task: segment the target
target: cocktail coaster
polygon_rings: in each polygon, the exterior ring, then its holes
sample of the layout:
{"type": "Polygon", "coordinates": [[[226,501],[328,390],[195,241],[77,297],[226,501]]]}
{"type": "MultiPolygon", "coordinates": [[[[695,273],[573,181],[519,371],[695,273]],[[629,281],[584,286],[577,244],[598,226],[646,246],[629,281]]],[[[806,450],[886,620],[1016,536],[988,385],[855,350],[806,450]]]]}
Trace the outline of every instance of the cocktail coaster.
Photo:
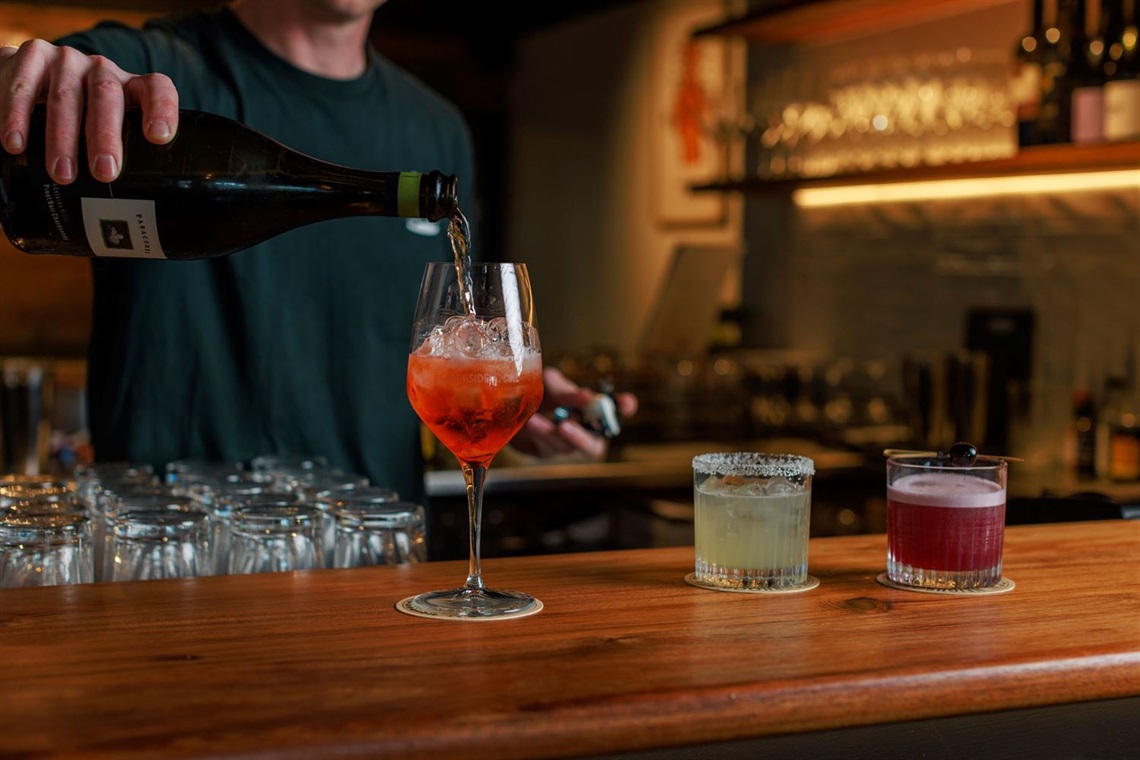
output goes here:
{"type": "Polygon", "coordinates": [[[511,613],[500,613],[492,616],[454,617],[429,614],[414,609],[409,605],[415,597],[413,596],[401,600],[394,605],[398,611],[412,616],[436,620],[451,620],[463,622],[486,622],[520,618],[534,615],[543,609],[544,605],[541,600],[535,599],[534,606],[523,611],[511,613]]]}
{"type": "Polygon", "coordinates": [[[684,581],[690,585],[704,589],[725,592],[752,594],[783,594],[798,593],[810,590],[819,585],[819,580],[811,575],[807,576],[804,584],[795,587],[775,589],[760,589],[730,588],[706,583],[697,579],[695,573],[690,573],[684,577],[684,581]]]}
{"type": "Polygon", "coordinates": [[[902,584],[890,580],[886,572],[878,574],[876,581],[882,585],[900,590],[940,595],[963,596],[993,595],[1010,592],[1015,588],[1015,584],[1011,579],[1004,577],[992,587],[978,588],[945,589],[921,587],[902,584]]]}

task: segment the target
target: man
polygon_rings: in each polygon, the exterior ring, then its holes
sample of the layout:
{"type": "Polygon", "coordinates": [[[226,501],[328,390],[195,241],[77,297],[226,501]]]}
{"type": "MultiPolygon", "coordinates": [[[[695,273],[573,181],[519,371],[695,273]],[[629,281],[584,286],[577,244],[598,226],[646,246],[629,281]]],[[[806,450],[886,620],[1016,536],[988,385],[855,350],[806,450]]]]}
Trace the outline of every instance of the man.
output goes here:
{"type": "MultiPolygon", "coordinates": [[[[417,421],[405,397],[405,371],[412,316],[424,263],[451,257],[442,227],[396,219],[354,218],[309,225],[224,259],[190,262],[94,260],[94,310],[88,393],[93,440],[98,458],[160,462],[186,457],[241,459],[272,452],[316,454],[415,500],[422,497],[422,465],[417,421]]],[[[14,154],[26,146],[29,111],[39,98],[47,101],[47,166],[61,185],[75,180],[79,126],[85,123],[90,172],[112,183],[124,163],[120,134],[124,106],[141,106],[145,134],[153,143],[167,143],[178,130],[178,107],[210,111],[238,119],[300,151],[329,162],[374,170],[439,170],[460,177],[460,199],[472,188],[473,157],[468,131],[458,110],[368,47],[372,14],[384,0],[238,0],[220,11],[152,21],[142,31],[110,23],[64,39],[60,47],[41,40],[0,50],[0,144],[14,154]]],[[[520,450],[547,455],[577,450],[599,458],[605,442],[572,421],[557,424],[538,414],[515,440],[520,450]]],[[[592,394],[548,368],[545,407],[582,405],[592,394]]],[[[620,411],[631,414],[637,401],[625,394],[618,399],[620,411]]]]}

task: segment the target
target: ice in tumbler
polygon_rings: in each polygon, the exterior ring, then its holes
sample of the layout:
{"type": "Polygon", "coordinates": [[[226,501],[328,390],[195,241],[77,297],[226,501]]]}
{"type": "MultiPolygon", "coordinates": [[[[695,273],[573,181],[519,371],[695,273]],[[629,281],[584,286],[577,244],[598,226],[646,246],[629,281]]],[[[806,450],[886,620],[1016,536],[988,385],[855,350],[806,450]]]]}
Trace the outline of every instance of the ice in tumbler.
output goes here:
{"type": "Polygon", "coordinates": [[[811,489],[811,479],[814,469],[810,459],[789,455],[739,454],[703,454],[694,459],[694,521],[696,560],[694,578],[699,584],[734,590],[776,590],[798,588],[806,583],[811,489]]]}

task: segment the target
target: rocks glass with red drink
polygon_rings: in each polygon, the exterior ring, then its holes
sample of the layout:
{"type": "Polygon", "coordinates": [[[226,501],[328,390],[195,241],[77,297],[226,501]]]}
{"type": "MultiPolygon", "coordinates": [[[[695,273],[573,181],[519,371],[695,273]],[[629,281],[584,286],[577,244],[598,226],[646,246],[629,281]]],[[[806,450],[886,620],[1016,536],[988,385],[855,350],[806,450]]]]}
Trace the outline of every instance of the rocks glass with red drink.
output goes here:
{"type": "Polygon", "coordinates": [[[982,456],[957,464],[947,455],[892,456],[887,462],[888,533],[888,555],[887,578],[896,584],[926,589],[956,590],[991,588],[1001,581],[1007,483],[1007,463],[1001,459],[982,456]]]}

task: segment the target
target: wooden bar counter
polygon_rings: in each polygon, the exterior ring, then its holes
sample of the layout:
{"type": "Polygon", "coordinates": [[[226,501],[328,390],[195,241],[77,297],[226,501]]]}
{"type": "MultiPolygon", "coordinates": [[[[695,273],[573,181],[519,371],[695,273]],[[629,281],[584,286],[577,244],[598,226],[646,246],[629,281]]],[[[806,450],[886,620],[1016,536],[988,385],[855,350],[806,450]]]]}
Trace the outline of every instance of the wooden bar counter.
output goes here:
{"type": "MultiPolygon", "coordinates": [[[[534,592],[547,606],[535,617],[483,623],[423,620],[395,612],[395,602],[418,591],[459,585],[466,563],[6,590],[0,591],[0,758],[156,758],[566,758],[638,753],[640,757],[947,757],[946,737],[978,732],[972,757],[992,756],[1003,731],[1030,747],[1041,732],[1072,736],[1067,721],[1088,723],[1109,748],[1067,757],[1137,756],[1130,719],[1140,713],[1140,520],[1010,527],[1007,531],[1005,573],[1017,587],[1004,595],[950,597],[895,590],[874,581],[885,564],[885,535],[813,539],[809,570],[822,584],[809,592],[781,595],[719,593],[690,587],[681,580],[692,567],[692,549],[675,548],[501,559],[484,563],[488,585],[534,592]],[[901,749],[908,740],[926,748],[920,754],[901,749]]],[[[1041,751],[1005,757],[1049,757],[1049,743],[1041,751]]]]}

